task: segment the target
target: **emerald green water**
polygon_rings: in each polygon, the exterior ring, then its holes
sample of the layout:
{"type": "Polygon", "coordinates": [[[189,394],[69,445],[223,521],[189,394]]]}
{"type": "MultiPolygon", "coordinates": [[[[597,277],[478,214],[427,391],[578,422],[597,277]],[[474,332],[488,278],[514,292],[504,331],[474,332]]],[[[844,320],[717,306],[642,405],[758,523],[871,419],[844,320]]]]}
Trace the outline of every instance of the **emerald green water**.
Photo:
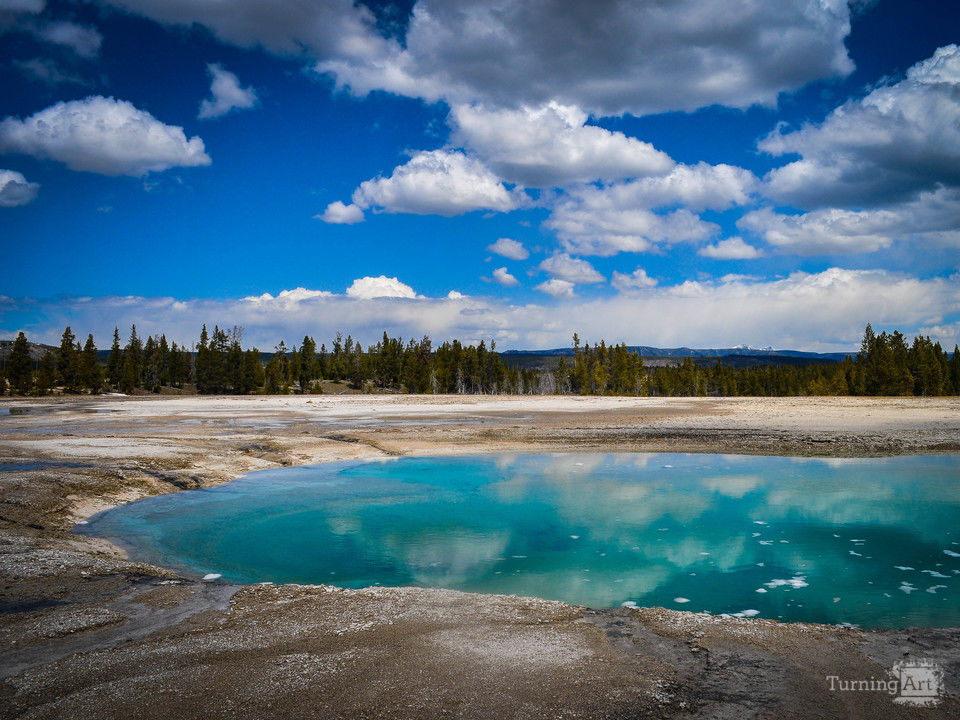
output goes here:
{"type": "Polygon", "coordinates": [[[788,620],[855,624],[863,627],[960,626],[960,456],[901,457],[876,459],[805,459],[777,457],[622,453],[600,454],[491,455],[342,463],[253,473],[220,487],[147,499],[102,513],[78,530],[118,540],[135,558],[196,574],[219,573],[226,582],[330,583],[343,586],[410,585],[537,596],[600,608],[630,603],[788,620]]]}

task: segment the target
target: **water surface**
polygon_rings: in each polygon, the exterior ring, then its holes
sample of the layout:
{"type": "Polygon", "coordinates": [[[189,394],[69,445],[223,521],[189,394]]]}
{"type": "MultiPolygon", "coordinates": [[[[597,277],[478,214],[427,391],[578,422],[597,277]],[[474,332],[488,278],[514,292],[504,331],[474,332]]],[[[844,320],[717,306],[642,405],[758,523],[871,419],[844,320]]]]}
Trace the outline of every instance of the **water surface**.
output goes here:
{"type": "Polygon", "coordinates": [[[490,455],[341,463],[254,473],[217,488],[151,498],[105,512],[80,530],[119,540],[136,558],[197,575],[220,573],[223,581],[329,583],[345,586],[412,585],[538,596],[601,608],[631,603],[789,620],[855,624],[865,627],[960,626],[960,456],[903,457],[876,459],[803,459],[779,457],[623,453],[589,454],[490,455]]]}

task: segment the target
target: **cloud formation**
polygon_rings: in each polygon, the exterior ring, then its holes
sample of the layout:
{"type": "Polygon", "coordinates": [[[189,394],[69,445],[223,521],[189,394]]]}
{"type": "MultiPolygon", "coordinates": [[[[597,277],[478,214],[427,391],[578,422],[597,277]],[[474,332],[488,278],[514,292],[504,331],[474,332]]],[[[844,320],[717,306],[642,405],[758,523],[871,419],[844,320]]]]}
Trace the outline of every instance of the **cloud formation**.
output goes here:
{"type": "Polygon", "coordinates": [[[862,99],[852,100],[837,108],[821,123],[806,125],[794,132],[775,131],[759,143],[760,149],[777,156],[796,153],[802,157],[770,172],[765,181],[765,192],[778,201],[806,209],[830,206],[859,209],[913,200],[922,192],[932,192],[942,187],[960,187],[960,46],[951,45],[938,49],[932,57],[911,67],[901,82],[876,88],[862,99]]]}
{"type": "Polygon", "coordinates": [[[0,168],[0,207],[13,207],[28,204],[34,200],[39,190],[39,184],[28,182],[20,172],[0,168]]]}
{"type": "Polygon", "coordinates": [[[798,214],[783,214],[766,207],[747,213],[736,223],[740,229],[757,235],[779,251],[805,255],[855,253],[868,253],[889,247],[896,241],[917,241],[933,246],[960,248],[960,188],[940,187],[936,191],[920,193],[915,200],[867,210],[848,210],[840,208],[825,208],[798,214]]]}
{"type": "Polygon", "coordinates": [[[516,277],[509,273],[506,267],[501,267],[494,270],[492,274],[493,280],[499,284],[508,287],[519,285],[519,282],[516,277]]]}
{"type": "Polygon", "coordinates": [[[459,105],[451,109],[450,122],[454,130],[452,140],[456,144],[465,146],[505,180],[531,187],[550,187],[601,180],[610,181],[643,176],[667,174],[676,164],[667,155],[646,142],[598,127],[586,125],[588,115],[575,107],[551,102],[538,108],[524,107],[518,110],[487,110],[477,106],[459,105]]]}
{"type": "Polygon", "coordinates": [[[363,210],[354,204],[346,204],[341,201],[335,201],[330,203],[322,214],[316,215],[314,217],[330,224],[352,224],[363,222],[365,218],[363,210]]]}
{"type": "Polygon", "coordinates": [[[565,280],[557,278],[553,278],[535,286],[535,289],[556,298],[573,298],[575,283],[565,280]]]}
{"type": "Polygon", "coordinates": [[[751,195],[757,181],[750,171],[732,166],[700,163],[696,165],[677,165],[668,175],[646,178],[602,187],[588,186],[572,190],[556,204],[545,225],[555,231],[567,250],[578,254],[607,256],[622,252],[643,252],[685,241],[702,241],[715,235],[720,229],[715,224],[701,219],[696,213],[707,209],[720,210],[752,202],[751,195]]]}
{"type": "Polygon", "coordinates": [[[611,281],[611,285],[620,292],[632,292],[646,289],[654,287],[658,284],[657,280],[649,276],[644,268],[638,268],[631,273],[624,273],[614,270],[611,281]]]}
{"type": "Polygon", "coordinates": [[[242,88],[236,75],[226,70],[220,64],[208,64],[207,68],[211,78],[211,97],[203,100],[200,105],[198,119],[208,119],[220,117],[236,109],[248,109],[254,107],[259,101],[253,88],[242,88]]]}
{"type": "Polygon", "coordinates": [[[383,275],[375,277],[365,277],[357,279],[347,288],[346,293],[348,297],[364,300],[379,298],[417,298],[416,294],[411,287],[399,281],[397,277],[389,278],[383,275]]]}
{"type": "Polygon", "coordinates": [[[785,0],[773,4],[747,0],[680,0],[667,6],[656,3],[631,3],[612,0],[587,4],[545,0],[484,0],[468,3],[420,0],[414,7],[403,47],[396,43],[371,58],[320,58],[316,70],[333,74],[339,84],[361,94],[380,89],[427,99],[508,107],[538,106],[553,100],[601,115],[643,114],[674,110],[691,110],[715,103],[741,108],[757,103],[772,106],[780,92],[802,86],[813,79],[843,76],[853,69],[843,42],[850,29],[846,0],[785,0]]]}
{"type": "Polygon", "coordinates": [[[496,242],[488,246],[487,249],[494,253],[513,260],[520,261],[527,259],[530,254],[521,242],[508,238],[499,238],[496,242]]]}
{"type": "Polygon", "coordinates": [[[611,1],[586,4],[547,0],[478,0],[470,3],[424,0],[415,3],[403,43],[380,36],[372,13],[362,5],[345,0],[312,3],[286,0],[265,4],[257,0],[99,0],[164,23],[188,26],[197,23],[210,28],[221,40],[244,47],[261,47],[280,55],[313,57],[318,72],[332,74],[339,84],[361,95],[377,89],[425,99],[508,107],[539,106],[552,100],[600,115],[638,114],[694,109],[715,103],[742,108],[754,104],[774,105],[779,93],[821,78],[846,76],[853,68],[843,43],[851,27],[847,0],[784,0],[772,4],[747,0],[679,0],[668,5],[611,1]]]}
{"type": "Polygon", "coordinates": [[[82,100],[57,103],[23,120],[10,117],[0,122],[0,152],[16,152],[64,163],[69,169],[109,175],[125,175],[138,176],[175,167],[191,167],[209,165],[211,161],[199,136],[187,140],[182,128],[163,124],[148,113],[137,109],[129,102],[98,96],[92,96],[82,100]]]}
{"type": "Polygon", "coordinates": [[[539,268],[555,278],[577,284],[591,284],[604,282],[605,278],[587,261],[581,258],[574,258],[565,253],[557,253],[540,262],[539,268]]]}
{"type": "Polygon", "coordinates": [[[757,248],[747,243],[740,237],[731,237],[701,248],[697,253],[703,256],[715,259],[739,260],[748,259],[754,259],[763,256],[763,252],[757,248]]]}
{"type": "Polygon", "coordinates": [[[908,336],[922,329],[951,349],[960,339],[960,276],[921,279],[900,273],[832,268],[816,274],[797,272],[779,280],[757,281],[735,277],[649,288],[637,293],[571,301],[573,285],[556,279],[539,288],[560,298],[545,304],[512,304],[503,299],[466,296],[430,298],[410,297],[414,292],[394,278],[360,279],[392,282],[406,289],[407,296],[370,298],[302,288],[277,295],[233,300],[121,297],[33,299],[19,300],[0,296],[0,335],[9,336],[21,328],[37,341],[57,342],[65,325],[93,334],[101,347],[109,346],[114,324],[126,329],[134,322],[143,335],[165,331],[170,340],[194,343],[202,323],[245,327],[245,340],[262,348],[273,347],[281,337],[289,341],[311,334],[321,341],[342,330],[367,343],[375,342],[383,330],[405,337],[418,337],[427,332],[436,343],[453,337],[469,341],[494,338],[502,349],[566,347],[574,330],[586,339],[670,347],[694,343],[707,347],[728,347],[740,344],[823,351],[851,351],[857,349],[866,321],[878,328],[901,328],[908,336]],[[29,307],[30,322],[17,328],[10,318],[29,307]]]}
{"type": "Polygon", "coordinates": [[[490,210],[507,212],[529,204],[527,196],[518,189],[508,190],[496,175],[480,162],[460,152],[443,150],[416,152],[408,162],[394,169],[390,177],[381,177],[363,182],[353,194],[352,203],[362,209],[372,208],[391,213],[436,214],[449,217],[477,210],[490,210]]]}

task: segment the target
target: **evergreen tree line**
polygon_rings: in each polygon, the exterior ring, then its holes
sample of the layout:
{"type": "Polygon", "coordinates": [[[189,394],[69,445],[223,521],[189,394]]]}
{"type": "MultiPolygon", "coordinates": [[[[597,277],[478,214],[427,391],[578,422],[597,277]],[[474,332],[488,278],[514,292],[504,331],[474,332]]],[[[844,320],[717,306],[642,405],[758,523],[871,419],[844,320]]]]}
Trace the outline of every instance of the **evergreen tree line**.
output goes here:
{"type": "Polygon", "coordinates": [[[504,363],[494,344],[465,345],[455,339],[434,349],[429,338],[404,340],[383,334],[381,341],[364,349],[361,343],[338,333],[330,348],[305,335],[299,347],[280,342],[265,363],[259,348],[243,349],[241,327],[227,331],[216,326],[211,334],[204,325],[195,351],[168,341],[163,334],[140,339],[134,325],[124,345],[116,328],[107,362],[101,364],[92,335],[81,345],[69,326],[64,330],[59,350],[48,350],[36,364],[31,360],[27,339],[22,332],[18,335],[0,381],[0,392],[44,395],[56,388],[65,393],[98,393],[107,388],[127,393],[194,386],[199,394],[252,394],[322,393],[322,381],[340,382],[365,391],[422,393],[701,396],[876,395],[960,395],[960,347],[950,355],[927,337],[916,337],[909,346],[900,331],[877,334],[867,325],[859,353],[838,363],[732,368],[719,361],[708,367],[686,358],[674,366],[646,368],[642,356],[625,345],[585,344],[574,333],[572,359],[561,357],[552,371],[513,367],[504,363]]]}

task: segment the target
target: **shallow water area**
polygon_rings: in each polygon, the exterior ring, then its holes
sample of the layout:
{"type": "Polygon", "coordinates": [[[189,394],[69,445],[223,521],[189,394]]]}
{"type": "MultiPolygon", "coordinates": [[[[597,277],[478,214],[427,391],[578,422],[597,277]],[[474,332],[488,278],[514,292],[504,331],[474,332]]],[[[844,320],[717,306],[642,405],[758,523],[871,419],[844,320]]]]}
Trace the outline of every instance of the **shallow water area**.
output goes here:
{"type": "Polygon", "coordinates": [[[98,514],[77,531],[107,537],[126,547],[132,557],[198,576],[218,573],[222,582],[330,583],[343,586],[412,585],[537,596],[600,608],[631,604],[797,621],[856,624],[863,627],[960,626],[960,456],[939,456],[850,459],[621,453],[613,454],[531,454],[406,458],[280,469],[254,473],[217,488],[151,498],[98,514]]]}

